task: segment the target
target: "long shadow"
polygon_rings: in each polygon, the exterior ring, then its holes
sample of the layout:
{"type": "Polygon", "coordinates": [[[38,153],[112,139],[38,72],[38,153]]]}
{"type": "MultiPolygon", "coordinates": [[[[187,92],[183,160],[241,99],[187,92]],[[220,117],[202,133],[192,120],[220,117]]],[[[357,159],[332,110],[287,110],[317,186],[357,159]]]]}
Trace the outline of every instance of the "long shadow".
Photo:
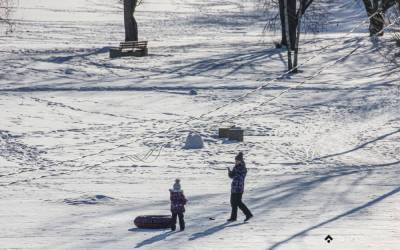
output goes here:
{"type": "MultiPolygon", "coordinates": [[[[266,17],[262,11],[248,11],[244,12],[235,13],[227,12],[218,12],[218,15],[202,15],[197,17],[190,22],[191,25],[208,25],[211,23],[216,26],[220,26],[225,27],[229,32],[233,28],[240,31],[241,28],[245,29],[250,25],[259,22],[266,22],[266,17]]],[[[207,3],[208,7],[210,7],[214,4],[210,3],[207,3]]],[[[242,7],[236,6],[240,9],[242,7]]],[[[219,6],[221,5],[216,5],[219,6]]]]}
{"type": "MultiPolygon", "coordinates": [[[[312,159],[311,162],[321,160],[338,156],[354,152],[361,149],[366,147],[368,145],[384,139],[395,134],[400,133],[400,129],[399,129],[392,132],[379,136],[374,139],[361,144],[357,146],[352,149],[336,153],[323,156],[312,159]]],[[[305,163],[303,162],[292,162],[290,163],[282,163],[280,164],[287,165],[300,165],[305,163]]]]}
{"type": "MultiPolygon", "coordinates": [[[[161,92],[162,91],[167,92],[174,94],[183,94],[177,91],[189,91],[193,89],[193,86],[159,86],[155,87],[139,86],[128,86],[116,87],[110,86],[106,87],[96,86],[82,87],[80,86],[76,87],[72,86],[58,87],[52,87],[45,84],[43,85],[38,85],[25,87],[7,88],[0,88],[0,92],[63,92],[70,91],[93,92],[105,92],[109,91],[120,92],[157,91],[161,92]]],[[[253,90],[257,87],[247,86],[224,86],[213,86],[215,87],[204,86],[194,87],[198,90],[241,90],[253,90]]],[[[327,91],[325,92],[340,90],[344,89],[334,88],[308,87],[304,87],[298,90],[305,91],[327,91]]],[[[263,90],[283,90],[287,88],[283,86],[271,86],[269,87],[264,87],[263,90]]],[[[279,112],[275,111],[270,114],[279,112]]],[[[97,81],[92,81],[94,83],[99,80],[95,80],[97,81]]],[[[90,83],[91,81],[86,81],[90,83]]]]}
{"type": "Polygon", "coordinates": [[[287,205],[287,204],[303,194],[309,191],[317,188],[328,181],[346,176],[362,173],[366,173],[365,179],[372,174],[373,170],[377,170],[381,167],[385,167],[394,166],[400,164],[400,161],[372,165],[352,166],[344,166],[340,169],[334,169],[324,173],[312,174],[313,178],[311,180],[307,178],[298,178],[284,182],[271,187],[257,189],[253,191],[252,198],[249,199],[251,205],[249,209],[255,210],[259,210],[259,213],[263,213],[277,207],[281,206],[283,203],[287,205]],[[276,189],[277,191],[273,193],[270,192],[276,189]],[[278,190],[280,188],[284,188],[282,190],[278,190]],[[255,196],[260,193],[262,195],[255,196]]]}
{"type": "Polygon", "coordinates": [[[77,54],[72,55],[68,56],[64,56],[52,57],[48,59],[37,59],[37,61],[41,61],[53,63],[57,63],[59,64],[67,62],[75,58],[82,58],[90,56],[99,54],[106,53],[109,51],[110,47],[106,46],[108,47],[98,48],[100,49],[89,50],[88,52],[77,54]]]}
{"type": "Polygon", "coordinates": [[[369,207],[372,206],[389,197],[396,194],[396,193],[400,192],[400,187],[398,187],[393,190],[378,197],[360,206],[354,208],[338,215],[332,218],[322,222],[318,224],[303,230],[291,236],[284,240],[278,242],[268,248],[268,250],[272,250],[277,248],[282,245],[296,238],[304,235],[313,230],[330,223],[338,220],[342,218],[350,215],[356,213],[361,210],[369,207]]]}
{"type": "MultiPolygon", "coordinates": [[[[297,106],[290,106],[286,108],[280,108],[276,110],[269,112],[263,114],[281,114],[288,110],[297,109],[297,110],[313,108],[328,106],[330,106],[335,103],[354,101],[354,97],[352,94],[357,91],[361,91],[377,89],[384,87],[391,87],[395,86],[390,79],[385,82],[381,81],[378,83],[372,83],[365,86],[347,87],[341,87],[337,86],[331,87],[325,86],[327,87],[303,87],[298,89],[301,91],[312,90],[323,91],[327,92],[338,91],[338,92],[334,98],[329,97],[329,99],[325,99],[321,101],[309,104],[297,106]]],[[[361,98],[365,97],[364,93],[361,98]]],[[[264,88],[268,90],[270,88],[264,88]]],[[[328,84],[329,82],[325,83],[328,84]]]]}
{"type": "Polygon", "coordinates": [[[394,131],[380,136],[370,141],[364,143],[352,149],[345,151],[337,153],[324,156],[313,159],[314,160],[320,160],[337,156],[342,155],[356,151],[365,147],[368,145],[383,139],[385,139],[385,138],[400,132],[400,129],[394,131]]]}
{"type": "MultiPolygon", "coordinates": [[[[244,52],[234,54],[230,53],[226,55],[219,58],[212,58],[204,59],[194,63],[183,66],[178,67],[168,72],[169,73],[176,73],[182,76],[193,76],[208,72],[219,69],[231,69],[225,76],[231,75],[242,68],[246,66],[250,66],[256,62],[259,62],[260,60],[271,59],[271,57],[282,52],[282,51],[274,48],[270,48],[257,51],[253,50],[248,50],[244,52]]],[[[279,59],[283,60],[282,58],[279,59]]]]}
{"type": "Polygon", "coordinates": [[[143,246],[152,244],[165,239],[169,236],[175,233],[175,231],[169,231],[162,233],[158,235],[154,236],[139,243],[135,246],[135,248],[139,248],[143,246]]]}
{"type": "MultiPolygon", "coordinates": [[[[289,187],[271,194],[264,194],[260,196],[255,198],[249,199],[253,204],[250,208],[256,210],[260,209],[265,210],[269,210],[282,204],[282,202],[288,203],[292,200],[304,193],[317,188],[324,183],[332,179],[339,178],[344,176],[351,175],[358,173],[360,171],[355,170],[351,171],[340,171],[336,173],[331,173],[312,180],[301,181],[298,183],[294,183],[294,186],[289,186],[289,187]]],[[[256,192],[261,193],[265,193],[271,190],[265,190],[261,189],[256,192]]]]}
{"type": "Polygon", "coordinates": [[[199,232],[192,235],[191,236],[189,239],[191,241],[196,240],[203,237],[214,234],[226,228],[232,227],[236,227],[245,224],[244,222],[235,224],[232,224],[228,222],[225,222],[225,223],[209,228],[202,232],[199,232]]]}

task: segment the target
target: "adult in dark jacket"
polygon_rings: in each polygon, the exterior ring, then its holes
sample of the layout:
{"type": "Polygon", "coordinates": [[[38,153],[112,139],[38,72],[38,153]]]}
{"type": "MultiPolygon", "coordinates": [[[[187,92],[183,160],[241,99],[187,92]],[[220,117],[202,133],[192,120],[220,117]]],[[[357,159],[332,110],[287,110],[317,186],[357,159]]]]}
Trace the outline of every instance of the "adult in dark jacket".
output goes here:
{"type": "Polygon", "coordinates": [[[247,221],[254,216],[247,207],[242,201],[242,195],[243,197],[245,179],[247,171],[243,157],[243,153],[239,152],[235,159],[235,165],[233,169],[228,168],[228,176],[232,179],[231,188],[231,196],[230,201],[232,209],[231,216],[227,221],[237,221],[237,213],[239,207],[246,216],[245,221],[247,221]]]}

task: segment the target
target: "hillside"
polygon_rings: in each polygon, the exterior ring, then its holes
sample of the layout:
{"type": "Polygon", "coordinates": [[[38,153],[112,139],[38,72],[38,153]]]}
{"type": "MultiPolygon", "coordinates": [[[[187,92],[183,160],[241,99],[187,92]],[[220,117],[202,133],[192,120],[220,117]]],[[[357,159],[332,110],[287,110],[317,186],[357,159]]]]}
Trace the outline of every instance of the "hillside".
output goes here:
{"type": "Polygon", "coordinates": [[[338,0],[336,5],[327,6],[329,22],[324,32],[303,34],[300,46],[301,72],[274,80],[286,71],[286,51],[274,47],[273,42],[279,40],[279,32],[263,31],[266,20],[264,13],[253,1],[179,0],[145,0],[137,9],[140,39],[149,41],[149,57],[110,59],[107,52],[124,38],[122,7],[118,1],[94,0],[72,0],[65,2],[45,0],[20,0],[14,14],[15,31],[0,38],[0,183],[1,249],[269,249],[375,249],[396,250],[400,243],[400,104],[399,69],[387,59],[396,50],[388,33],[378,41],[369,38],[365,11],[352,0],[338,0]],[[141,230],[134,227],[133,218],[145,214],[169,214],[169,189],[178,176],[189,202],[186,207],[186,228],[184,232],[165,230],[141,230]],[[230,182],[225,169],[233,166],[237,151],[243,151],[248,169],[244,200],[255,215],[251,221],[243,224],[240,210],[238,222],[226,223],[230,210],[230,182]],[[217,128],[232,125],[245,128],[244,143],[217,139],[217,128]],[[186,137],[191,130],[202,135],[206,147],[196,150],[183,149],[186,137]],[[334,237],[330,244],[323,240],[327,235],[334,237]],[[355,32],[348,32],[365,21],[355,32]],[[193,88],[199,95],[188,95],[193,88]]]}

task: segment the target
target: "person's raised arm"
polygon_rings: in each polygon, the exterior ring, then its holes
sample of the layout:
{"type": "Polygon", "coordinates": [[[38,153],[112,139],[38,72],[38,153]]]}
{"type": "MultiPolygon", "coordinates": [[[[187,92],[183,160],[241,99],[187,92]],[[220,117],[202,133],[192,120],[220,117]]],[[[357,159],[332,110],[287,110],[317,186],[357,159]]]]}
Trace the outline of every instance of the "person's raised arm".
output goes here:
{"type": "Polygon", "coordinates": [[[231,170],[228,166],[227,170],[228,168],[228,175],[231,179],[232,178],[236,175],[235,169],[231,170]]]}

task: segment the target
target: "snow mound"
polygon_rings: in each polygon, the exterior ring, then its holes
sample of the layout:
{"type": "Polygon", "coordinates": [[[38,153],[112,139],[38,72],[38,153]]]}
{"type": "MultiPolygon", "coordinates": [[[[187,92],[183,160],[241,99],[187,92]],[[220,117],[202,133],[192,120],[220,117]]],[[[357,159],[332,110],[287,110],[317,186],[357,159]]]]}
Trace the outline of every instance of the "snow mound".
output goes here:
{"type": "Polygon", "coordinates": [[[93,196],[84,196],[74,199],[64,199],[64,203],[68,204],[69,205],[92,205],[110,202],[110,201],[114,200],[114,198],[103,195],[95,195],[93,196]]]}
{"type": "Polygon", "coordinates": [[[204,143],[202,138],[199,134],[195,133],[191,133],[187,136],[185,146],[184,148],[187,149],[200,149],[204,147],[204,143]]]}

